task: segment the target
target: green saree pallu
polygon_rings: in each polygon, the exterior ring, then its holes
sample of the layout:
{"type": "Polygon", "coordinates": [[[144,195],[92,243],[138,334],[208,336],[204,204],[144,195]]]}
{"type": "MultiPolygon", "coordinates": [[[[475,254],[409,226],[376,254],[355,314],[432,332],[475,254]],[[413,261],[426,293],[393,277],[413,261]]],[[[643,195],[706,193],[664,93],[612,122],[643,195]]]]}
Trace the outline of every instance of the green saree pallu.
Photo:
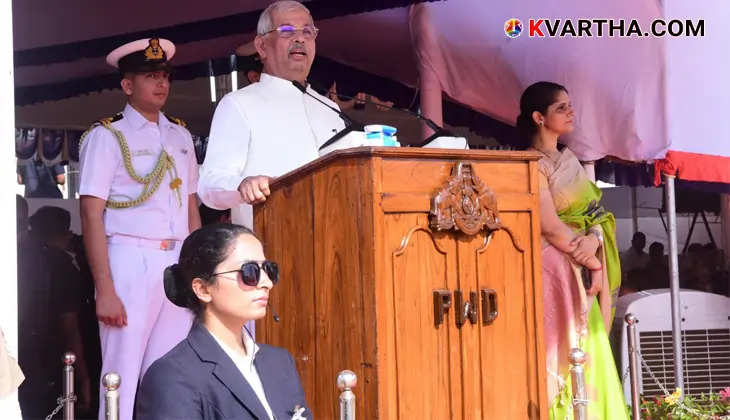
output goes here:
{"type": "Polygon", "coordinates": [[[621,273],[619,256],[616,239],[616,225],[614,215],[606,210],[599,203],[603,192],[592,181],[585,186],[583,193],[573,201],[572,205],[558,212],[558,216],[562,221],[575,229],[578,233],[585,234],[592,228],[600,227],[603,241],[600,259],[605,268],[604,272],[606,276],[609,289],[608,294],[610,298],[610,316],[607,322],[607,329],[609,329],[615,313],[615,305],[621,283],[621,273]]]}

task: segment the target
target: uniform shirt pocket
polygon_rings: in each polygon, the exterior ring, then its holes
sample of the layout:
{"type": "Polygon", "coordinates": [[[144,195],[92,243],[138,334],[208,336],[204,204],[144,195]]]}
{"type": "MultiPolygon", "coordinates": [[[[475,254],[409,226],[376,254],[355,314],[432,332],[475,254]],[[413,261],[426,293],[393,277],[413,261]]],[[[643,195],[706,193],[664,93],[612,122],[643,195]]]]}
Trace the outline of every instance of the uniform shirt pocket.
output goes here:
{"type": "Polygon", "coordinates": [[[154,169],[159,157],[159,152],[151,149],[133,149],[130,150],[132,165],[137,175],[143,177],[150,173],[154,169]]]}

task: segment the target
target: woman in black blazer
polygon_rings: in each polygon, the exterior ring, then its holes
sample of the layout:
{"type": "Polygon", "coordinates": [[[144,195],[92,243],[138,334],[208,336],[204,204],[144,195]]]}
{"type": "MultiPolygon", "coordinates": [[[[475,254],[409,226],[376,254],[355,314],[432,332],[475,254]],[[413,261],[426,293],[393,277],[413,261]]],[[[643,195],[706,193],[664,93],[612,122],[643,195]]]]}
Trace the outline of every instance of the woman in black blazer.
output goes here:
{"type": "Polygon", "coordinates": [[[269,291],[278,280],[277,263],[265,260],[261,243],[246,227],[228,224],[218,224],[204,227],[194,232],[184,241],[178,263],[165,269],[164,283],[167,296],[176,305],[188,308],[196,314],[196,320],[187,338],[151,366],[143,378],[137,397],[136,420],[195,419],[251,419],[270,420],[312,419],[292,356],[286,350],[254,342],[243,326],[247,322],[265,317],[269,291]]]}

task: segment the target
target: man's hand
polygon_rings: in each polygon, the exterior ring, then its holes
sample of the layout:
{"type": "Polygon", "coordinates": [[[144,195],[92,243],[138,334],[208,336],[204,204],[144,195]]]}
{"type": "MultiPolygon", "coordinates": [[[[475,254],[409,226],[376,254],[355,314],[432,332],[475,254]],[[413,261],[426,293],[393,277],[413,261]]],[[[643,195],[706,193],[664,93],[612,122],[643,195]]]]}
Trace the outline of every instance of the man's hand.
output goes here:
{"type": "Polygon", "coordinates": [[[96,311],[98,320],[108,326],[121,327],[127,326],[127,315],[123,304],[116,293],[112,292],[107,294],[98,294],[96,298],[96,311]]]}
{"type": "Polygon", "coordinates": [[[336,80],[329,89],[327,93],[328,98],[337,103],[341,111],[349,110],[353,108],[358,109],[364,108],[367,102],[374,103],[378,111],[389,111],[394,105],[394,103],[390,101],[383,101],[376,97],[362,92],[358,92],[353,99],[347,100],[340,100],[337,91],[336,80]]]}
{"type": "Polygon", "coordinates": [[[336,81],[334,81],[327,93],[328,98],[333,101],[337,104],[341,111],[349,110],[353,108],[355,104],[355,99],[347,100],[340,100],[339,95],[338,97],[337,90],[336,81]]]}
{"type": "Polygon", "coordinates": [[[250,204],[257,204],[265,201],[266,197],[270,195],[269,183],[271,179],[270,177],[260,175],[258,176],[253,176],[244,178],[238,189],[245,203],[250,204]]]}
{"type": "Polygon", "coordinates": [[[393,109],[394,103],[391,101],[383,101],[378,98],[379,97],[373,96],[368,96],[369,101],[375,103],[376,105],[376,109],[380,111],[389,111],[392,107],[393,109]]]}

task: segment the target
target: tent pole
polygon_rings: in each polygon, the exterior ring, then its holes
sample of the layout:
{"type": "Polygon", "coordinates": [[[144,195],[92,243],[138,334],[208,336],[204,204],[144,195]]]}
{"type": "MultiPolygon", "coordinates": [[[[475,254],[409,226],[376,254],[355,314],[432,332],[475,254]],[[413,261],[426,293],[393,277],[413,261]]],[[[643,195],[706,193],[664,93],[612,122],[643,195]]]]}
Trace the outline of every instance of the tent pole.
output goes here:
{"type": "Polygon", "coordinates": [[[674,185],[675,178],[673,175],[663,174],[664,178],[668,220],[669,245],[670,286],[673,342],[675,386],[682,391],[682,399],[684,395],[683,360],[682,353],[680,298],[678,264],[677,230],[676,221],[675,190],[674,185]]]}
{"type": "Polygon", "coordinates": [[[632,235],[639,231],[639,226],[637,206],[637,187],[633,186],[631,188],[631,208],[632,224],[633,230],[632,235]]]}
{"type": "Polygon", "coordinates": [[[236,54],[232,54],[230,57],[230,61],[231,71],[230,75],[231,77],[231,92],[235,92],[238,88],[238,80],[237,63],[237,59],[236,54]]]}
{"type": "Polygon", "coordinates": [[[721,207],[721,243],[724,254],[724,266],[728,266],[728,258],[730,255],[730,194],[724,193],[720,195],[721,207]]]}
{"type": "MultiPolygon", "coordinates": [[[[438,78],[433,70],[429,67],[419,63],[419,75],[420,79],[419,83],[420,93],[420,113],[433,121],[438,125],[443,127],[443,108],[442,89],[438,78]]],[[[424,140],[435,132],[422,122],[422,138],[419,140],[424,140]]]]}
{"type": "Polygon", "coordinates": [[[216,96],[216,89],[215,76],[213,68],[212,60],[208,61],[209,72],[210,94],[212,103],[215,103],[217,99],[216,96]]]}

